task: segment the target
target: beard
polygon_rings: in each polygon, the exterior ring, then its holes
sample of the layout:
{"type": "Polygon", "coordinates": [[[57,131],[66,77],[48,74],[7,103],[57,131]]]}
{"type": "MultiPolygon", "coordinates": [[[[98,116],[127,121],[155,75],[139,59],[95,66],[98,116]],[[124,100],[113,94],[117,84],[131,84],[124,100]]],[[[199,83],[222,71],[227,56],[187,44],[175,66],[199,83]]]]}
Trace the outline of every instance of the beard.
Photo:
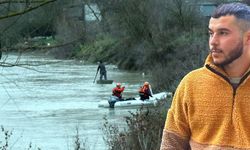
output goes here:
{"type": "MultiPolygon", "coordinates": [[[[226,55],[223,61],[221,62],[215,62],[213,61],[214,64],[220,66],[224,66],[230,64],[235,60],[237,59],[242,55],[243,51],[243,44],[244,43],[240,42],[235,46],[237,47],[234,47],[232,51],[226,55]]],[[[213,50],[210,50],[210,54],[212,51],[213,50]]]]}

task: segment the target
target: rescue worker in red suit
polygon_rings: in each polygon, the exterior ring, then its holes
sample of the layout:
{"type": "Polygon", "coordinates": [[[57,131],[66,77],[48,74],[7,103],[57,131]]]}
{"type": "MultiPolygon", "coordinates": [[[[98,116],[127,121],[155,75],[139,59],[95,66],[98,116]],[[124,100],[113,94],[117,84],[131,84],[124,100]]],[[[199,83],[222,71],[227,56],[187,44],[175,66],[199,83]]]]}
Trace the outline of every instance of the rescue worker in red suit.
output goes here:
{"type": "Polygon", "coordinates": [[[113,94],[112,95],[117,97],[120,99],[118,100],[123,100],[122,97],[122,92],[124,91],[125,87],[123,87],[125,86],[121,87],[121,83],[117,83],[115,88],[113,88],[112,92],[113,94]]]}
{"type": "Polygon", "coordinates": [[[149,82],[145,82],[143,86],[141,87],[140,87],[139,91],[139,95],[141,100],[149,99],[149,97],[152,97],[152,93],[151,88],[149,82]]]}

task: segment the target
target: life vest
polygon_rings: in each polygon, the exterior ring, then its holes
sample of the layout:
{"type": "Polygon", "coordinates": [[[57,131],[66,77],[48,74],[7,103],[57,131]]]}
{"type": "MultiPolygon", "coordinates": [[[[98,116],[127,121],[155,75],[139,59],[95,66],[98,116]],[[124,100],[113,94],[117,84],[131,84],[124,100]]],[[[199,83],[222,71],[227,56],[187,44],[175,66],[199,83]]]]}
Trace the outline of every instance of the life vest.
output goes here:
{"type": "Polygon", "coordinates": [[[139,93],[140,95],[149,96],[151,95],[149,87],[143,86],[139,89],[139,93]]]}
{"type": "Polygon", "coordinates": [[[122,98],[122,94],[121,94],[124,90],[125,87],[120,88],[116,87],[114,88],[113,88],[112,92],[113,94],[111,95],[116,96],[119,98],[122,98]]]}

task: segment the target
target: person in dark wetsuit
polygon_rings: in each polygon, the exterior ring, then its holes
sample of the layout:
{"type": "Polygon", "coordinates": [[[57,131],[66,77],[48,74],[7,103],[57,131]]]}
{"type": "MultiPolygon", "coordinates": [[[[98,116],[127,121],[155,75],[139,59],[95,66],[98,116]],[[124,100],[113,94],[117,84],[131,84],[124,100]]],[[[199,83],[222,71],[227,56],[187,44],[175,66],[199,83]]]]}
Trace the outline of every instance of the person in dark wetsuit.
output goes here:
{"type": "Polygon", "coordinates": [[[97,72],[100,71],[100,80],[103,80],[103,76],[105,81],[106,79],[107,81],[107,73],[106,68],[102,61],[99,61],[99,66],[98,64],[97,72]]]}

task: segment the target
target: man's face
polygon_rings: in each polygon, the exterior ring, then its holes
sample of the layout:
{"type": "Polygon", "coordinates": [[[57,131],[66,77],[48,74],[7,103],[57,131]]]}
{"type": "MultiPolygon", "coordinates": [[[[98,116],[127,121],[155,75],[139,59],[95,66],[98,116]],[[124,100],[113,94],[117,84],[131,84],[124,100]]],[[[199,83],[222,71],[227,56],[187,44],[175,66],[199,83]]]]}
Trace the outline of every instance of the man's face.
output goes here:
{"type": "Polygon", "coordinates": [[[235,17],[231,15],[232,16],[223,16],[219,18],[211,18],[209,24],[209,36],[210,34],[209,41],[209,45],[210,51],[214,64],[224,66],[229,65],[242,56],[243,50],[243,46],[242,33],[241,33],[235,17]]]}

